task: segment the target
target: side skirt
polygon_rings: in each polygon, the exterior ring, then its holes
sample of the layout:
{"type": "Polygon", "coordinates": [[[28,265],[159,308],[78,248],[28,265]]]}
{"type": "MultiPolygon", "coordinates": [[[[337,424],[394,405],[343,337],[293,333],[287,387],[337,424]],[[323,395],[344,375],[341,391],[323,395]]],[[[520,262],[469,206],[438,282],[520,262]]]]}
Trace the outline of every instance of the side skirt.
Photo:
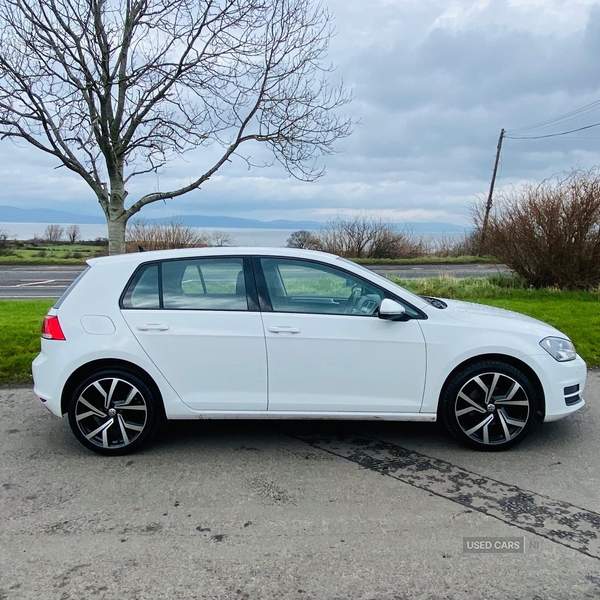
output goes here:
{"type": "Polygon", "coordinates": [[[273,411],[190,411],[184,414],[169,414],[168,418],[173,420],[186,419],[265,419],[312,420],[372,420],[405,421],[434,422],[438,419],[436,413],[382,413],[348,412],[273,411]]]}

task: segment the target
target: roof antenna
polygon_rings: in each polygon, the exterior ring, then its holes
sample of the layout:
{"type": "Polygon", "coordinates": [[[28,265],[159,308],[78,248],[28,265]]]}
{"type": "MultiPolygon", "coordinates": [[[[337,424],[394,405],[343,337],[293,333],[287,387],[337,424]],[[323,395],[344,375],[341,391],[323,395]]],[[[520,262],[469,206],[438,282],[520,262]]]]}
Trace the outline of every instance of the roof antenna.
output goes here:
{"type": "Polygon", "coordinates": [[[138,252],[146,252],[147,250],[140,245],[138,245],[138,252]]]}

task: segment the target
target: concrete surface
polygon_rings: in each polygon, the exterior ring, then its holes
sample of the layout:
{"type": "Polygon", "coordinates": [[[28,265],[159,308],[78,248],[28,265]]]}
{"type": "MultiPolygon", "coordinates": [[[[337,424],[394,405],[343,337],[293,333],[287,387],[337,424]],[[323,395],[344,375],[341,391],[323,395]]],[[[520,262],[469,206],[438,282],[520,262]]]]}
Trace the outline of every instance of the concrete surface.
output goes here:
{"type": "Polygon", "coordinates": [[[0,389],[0,599],[243,599],[386,600],[417,599],[580,600],[600,597],[600,492],[597,449],[600,443],[600,371],[589,372],[586,407],[567,420],[536,427],[526,442],[507,453],[479,453],[463,449],[435,425],[340,422],[172,422],[154,445],[135,455],[110,459],[99,457],[82,448],[69,431],[68,423],[49,414],[29,389],[0,389]],[[525,554],[463,552],[463,537],[525,537],[525,554]]]}
{"type": "MultiPolygon", "coordinates": [[[[0,266],[0,298],[50,298],[59,297],[82,270],[83,266],[47,266],[24,265],[20,266],[0,266]]],[[[445,275],[459,278],[476,277],[486,277],[499,273],[508,274],[512,272],[506,266],[483,264],[481,265],[426,265],[404,266],[369,266],[372,270],[385,276],[390,275],[405,278],[437,277],[441,275],[445,275]]]]}

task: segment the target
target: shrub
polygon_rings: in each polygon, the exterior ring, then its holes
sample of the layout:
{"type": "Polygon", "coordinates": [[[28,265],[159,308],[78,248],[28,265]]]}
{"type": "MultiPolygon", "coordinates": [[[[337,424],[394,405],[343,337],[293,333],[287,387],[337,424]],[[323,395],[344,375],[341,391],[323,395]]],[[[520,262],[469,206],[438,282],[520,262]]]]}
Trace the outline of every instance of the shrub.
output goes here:
{"type": "Polygon", "coordinates": [[[433,242],[433,254],[438,257],[442,258],[464,256],[475,256],[479,254],[480,250],[480,233],[476,228],[474,231],[466,232],[463,235],[451,236],[443,234],[433,242]]]}
{"type": "MultiPolygon", "coordinates": [[[[538,288],[545,287],[556,287],[568,289],[583,289],[592,288],[600,284],[600,171],[595,169],[588,171],[577,170],[546,180],[539,184],[529,183],[500,196],[490,216],[486,245],[491,252],[521,276],[528,285],[538,288]]],[[[480,225],[480,213],[476,213],[476,224],[480,225]]]]}
{"type": "Polygon", "coordinates": [[[318,235],[313,232],[305,230],[300,230],[292,233],[286,243],[286,247],[290,248],[316,250],[319,249],[319,242],[318,235]]]}
{"type": "Polygon", "coordinates": [[[149,224],[145,219],[139,219],[135,221],[128,227],[126,237],[126,252],[136,252],[140,247],[147,251],[182,248],[201,247],[206,247],[210,245],[208,235],[198,233],[195,229],[185,226],[182,221],[175,218],[165,225],[149,224]]]}
{"type": "Polygon", "coordinates": [[[381,218],[362,215],[350,218],[338,217],[329,221],[323,228],[315,232],[303,231],[294,232],[287,241],[287,247],[319,250],[339,255],[348,258],[369,258],[378,259],[411,258],[428,254],[428,244],[423,238],[416,236],[410,231],[399,231],[394,223],[381,218]]]}

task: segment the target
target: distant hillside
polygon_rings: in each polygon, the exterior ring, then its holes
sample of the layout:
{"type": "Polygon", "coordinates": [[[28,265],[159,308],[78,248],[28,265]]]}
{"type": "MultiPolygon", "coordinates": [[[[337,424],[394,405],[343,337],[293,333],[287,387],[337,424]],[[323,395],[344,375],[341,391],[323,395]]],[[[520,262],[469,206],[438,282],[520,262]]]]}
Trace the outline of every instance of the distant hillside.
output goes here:
{"type": "MultiPolygon", "coordinates": [[[[313,221],[298,221],[284,220],[264,221],[252,219],[222,216],[184,215],[178,215],[172,218],[180,219],[185,225],[192,227],[201,227],[222,228],[227,229],[231,228],[272,229],[291,229],[295,230],[304,229],[308,230],[317,229],[324,224],[313,221]]],[[[149,222],[162,224],[167,223],[172,219],[170,218],[149,219],[149,222]]]]}
{"type": "Polygon", "coordinates": [[[103,224],[106,222],[103,216],[97,216],[85,215],[50,209],[23,209],[15,207],[5,206],[0,206],[0,222],[13,223],[25,223],[88,224],[103,224]]]}
{"type": "MultiPolygon", "coordinates": [[[[282,220],[264,221],[252,219],[222,216],[186,215],[181,215],[172,217],[147,220],[151,223],[165,224],[173,218],[180,219],[186,226],[204,228],[237,229],[308,230],[314,230],[324,226],[323,222],[282,220]]],[[[103,216],[85,215],[50,209],[25,209],[7,206],[0,206],[0,222],[11,223],[100,224],[106,224],[103,216]]],[[[462,226],[440,222],[410,222],[397,224],[400,229],[407,227],[416,233],[462,233],[470,228],[462,226]]]]}

